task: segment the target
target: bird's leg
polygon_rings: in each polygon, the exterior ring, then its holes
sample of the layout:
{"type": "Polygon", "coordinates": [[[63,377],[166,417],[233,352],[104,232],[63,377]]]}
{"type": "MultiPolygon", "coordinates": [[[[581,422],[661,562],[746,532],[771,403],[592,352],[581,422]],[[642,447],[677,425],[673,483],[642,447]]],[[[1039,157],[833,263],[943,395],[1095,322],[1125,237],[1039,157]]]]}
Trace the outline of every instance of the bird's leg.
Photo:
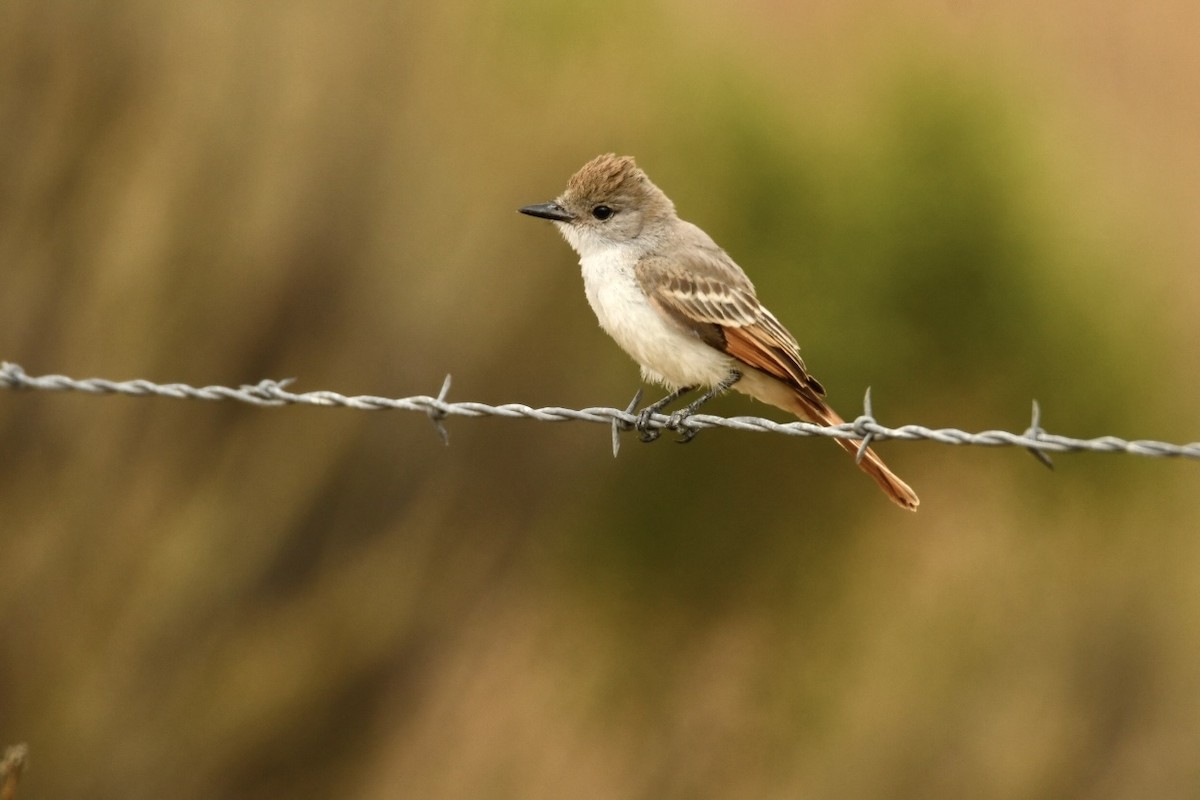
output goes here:
{"type": "Polygon", "coordinates": [[[634,427],[638,432],[640,441],[649,443],[655,440],[661,435],[661,429],[650,428],[650,419],[653,414],[657,413],[686,394],[694,390],[695,386],[685,386],[677,389],[661,399],[647,406],[638,412],[638,417],[634,427]]]}
{"type": "MultiPolygon", "coordinates": [[[[711,399],[724,393],[741,380],[743,373],[736,369],[732,369],[724,379],[687,406],[673,414],[666,427],[675,430],[679,430],[687,418],[694,414],[698,409],[711,399]]],[[[686,443],[692,440],[699,431],[694,428],[687,428],[682,433],[678,443],[686,443]]]]}

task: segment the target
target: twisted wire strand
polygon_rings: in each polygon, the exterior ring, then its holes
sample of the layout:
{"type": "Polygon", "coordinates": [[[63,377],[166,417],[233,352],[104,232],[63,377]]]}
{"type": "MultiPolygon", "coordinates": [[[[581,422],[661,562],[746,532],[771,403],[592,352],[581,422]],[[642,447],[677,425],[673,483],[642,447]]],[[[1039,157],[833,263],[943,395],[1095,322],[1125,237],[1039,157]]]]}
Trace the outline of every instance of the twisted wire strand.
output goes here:
{"type": "MultiPolygon", "coordinates": [[[[197,387],[180,383],[161,384],[142,379],[116,381],[99,378],[77,379],[57,374],[30,376],[16,363],[0,362],[0,389],[48,391],[239,402],[266,407],[297,405],[350,408],[360,410],[396,410],[425,412],[444,439],[448,437],[442,422],[447,418],[493,416],[551,422],[578,421],[612,425],[616,452],[616,434],[638,422],[632,403],[629,408],[593,407],[578,409],[558,407],[535,408],[518,402],[495,405],[478,402],[451,402],[445,399],[451,385],[448,375],[438,395],[391,398],[367,395],[351,396],[324,390],[296,393],[288,390],[294,379],[268,380],[240,387],[214,386],[197,387]]],[[[1112,435],[1083,439],[1044,432],[1040,424],[1040,409],[1034,400],[1032,425],[1021,433],[996,430],[969,432],[953,428],[931,428],[910,423],[896,428],[881,425],[872,414],[869,389],[864,399],[864,413],[849,423],[827,427],[799,421],[783,423],[755,416],[723,417],[699,413],[681,421],[667,414],[652,414],[646,422],[650,429],[683,431],[709,428],[858,440],[867,444],[885,440],[930,441],[942,444],[994,447],[1010,446],[1027,448],[1048,465],[1047,454],[1075,452],[1121,453],[1149,457],[1172,457],[1200,459],[1200,442],[1180,444],[1149,440],[1127,440],[1112,435]]]]}

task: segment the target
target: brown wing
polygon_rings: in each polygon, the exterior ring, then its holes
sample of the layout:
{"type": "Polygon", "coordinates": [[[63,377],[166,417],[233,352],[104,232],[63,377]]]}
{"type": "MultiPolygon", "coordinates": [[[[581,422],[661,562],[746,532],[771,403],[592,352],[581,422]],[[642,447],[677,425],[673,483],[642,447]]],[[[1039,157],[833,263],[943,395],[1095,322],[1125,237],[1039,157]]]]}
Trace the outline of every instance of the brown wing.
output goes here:
{"type": "MultiPolygon", "coordinates": [[[[822,400],[825,392],[820,383],[808,374],[794,338],[757,299],[753,286],[736,264],[696,228],[699,247],[690,249],[696,254],[686,260],[657,258],[645,258],[636,265],[635,272],[641,288],[661,312],[695,334],[704,342],[781,381],[793,390],[792,405],[785,406],[802,419],[828,425],[840,424],[844,420],[822,400]]],[[[913,490],[889,469],[874,451],[868,448],[861,456],[859,467],[875,480],[891,500],[909,510],[916,510],[919,500],[913,490]]],[[[859,442],[836,438],[840,447],[859,458],[859,442]]]]}
{"type": "Polygon", "coordinates": [[[793,386],[801,392],[811,391],[819,397],[824,395],[823,386],[808,374],[795,339],[771,313],[757,301],[753,286],[740,269],[722,250],[702,250],[686,260],[648,257],[638,263],[636,273],[641,287],[659,310],[697,334],[701,340],[753,367],[793,386]]]}

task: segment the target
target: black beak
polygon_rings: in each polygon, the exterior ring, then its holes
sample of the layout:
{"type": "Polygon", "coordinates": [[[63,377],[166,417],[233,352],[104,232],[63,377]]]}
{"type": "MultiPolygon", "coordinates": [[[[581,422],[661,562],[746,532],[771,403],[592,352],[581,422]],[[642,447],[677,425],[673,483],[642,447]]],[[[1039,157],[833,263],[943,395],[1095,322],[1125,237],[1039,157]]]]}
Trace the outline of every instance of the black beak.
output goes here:
{"type": "Polygon", "coordinates": [[[567,222],[574,220],[574,216],[568,212],[560,205],[556,202],[552,201],[546,203],[526,206],[517,210],[521,213],[554,221],[567,222]]]}

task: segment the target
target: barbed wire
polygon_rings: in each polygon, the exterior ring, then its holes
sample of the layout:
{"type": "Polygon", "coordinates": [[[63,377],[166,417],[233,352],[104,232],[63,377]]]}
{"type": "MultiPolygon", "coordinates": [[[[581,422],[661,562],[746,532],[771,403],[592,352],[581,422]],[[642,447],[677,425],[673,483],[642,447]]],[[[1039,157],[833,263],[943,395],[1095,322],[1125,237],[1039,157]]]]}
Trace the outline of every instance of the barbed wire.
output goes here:
{"type": "MultiPolygon", "coordinates": [[[[606,424],[612,427],[614,456],[619,448],[619,434],[638,425],[637,405],[641,396],[640,390],[627,408],[595,407],[576,409],[557,407],[536,408],[516,403],[493,405],[477,402],[451,402],[446,399],[452,380],[447,376],[437,396],[393,398],[366,395],[350,396],[323,390],[295,393],[287,389],[295,379],[269,380],[236,388],[223,386],[196,387],[180,383],[161,384],[142,379],[115,381],[99,378],[77,379],[62,375],[29,376],[20,365],[0,361],[0,389],[31,390],[162,397],[214,401],[234,401],[265,407],[300,405],[361,409],[419,411],[429,416],[445,442],[449,440],[443,421],[451,416],[472,417],[493,416],[551,422],[577,421],[606,424]]],[[[699,413],[682,419],[674,414],[650,414],[643,425],[651,431],[671,430],[687,436],[705,428],[724,428],[747,431],[856,440],[861,442],[860,455],[869,444],[887,440],[910,441],[921,440],[950,445],[1011,446],[1026,448],[1048,467],[1050,453],[1080,452],[1119,453],[1149,457],[1173,457],[1200,459],[1200,441],[1181,445],[1151,440],[1128,440],[1113,436],[1082,439],[1048,433],[1041,428],[1039,404],[1034,400],[1031,424],[1022,434],[999,430],[968,432],[953,428],[932,428],[911,424],[893,428],[882,425],[873,416],[870,389],[865,394],[862,414],[845,424],[828,427],[799,421],[784,423],[753,416],[723,417],[699,413]]]]}

